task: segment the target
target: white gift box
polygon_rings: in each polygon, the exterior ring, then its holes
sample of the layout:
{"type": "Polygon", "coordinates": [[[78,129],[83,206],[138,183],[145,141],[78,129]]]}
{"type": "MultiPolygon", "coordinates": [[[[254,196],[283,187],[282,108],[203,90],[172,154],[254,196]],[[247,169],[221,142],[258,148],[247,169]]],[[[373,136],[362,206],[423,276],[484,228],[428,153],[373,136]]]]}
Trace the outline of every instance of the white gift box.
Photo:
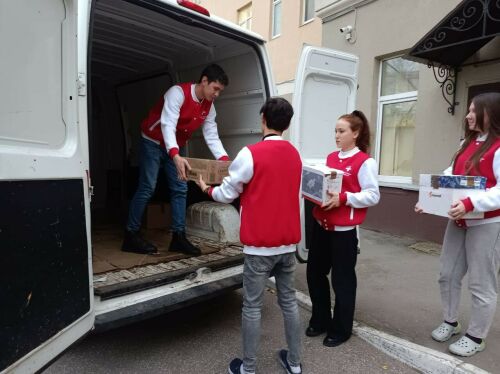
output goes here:
{"type": "MultiPolygon", "coordinates": [[[[453,203],[469,197],[477,196],[485,191],[484,189],[466,188],[448,188],[442,187],[434,188],[426,183],[428,175],[422,174],[419,189],[419,207],[426,213],[450,218],[448,213],[453,203]]],[[[484,218],[484,212],[469,212],[464,215],[463,219],[480,219],[484,218]]]]}
{"type": "Polygon", "coordinates": [[[311,165],[303,165],[302,174],[302,196],[316,204],[321,205],[327,202],[331,197],[326,193],[340,192],[342,185],[343,171],[327,167],[325,164],[313,164],[311,165]]]}

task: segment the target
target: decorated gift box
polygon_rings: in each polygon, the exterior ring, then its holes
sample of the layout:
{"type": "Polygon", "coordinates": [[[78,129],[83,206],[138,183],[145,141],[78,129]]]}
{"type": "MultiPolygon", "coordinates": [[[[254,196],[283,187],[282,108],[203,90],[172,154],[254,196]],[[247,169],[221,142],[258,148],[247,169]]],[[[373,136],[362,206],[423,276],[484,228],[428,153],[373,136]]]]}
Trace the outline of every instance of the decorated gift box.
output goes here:
{"type": "MultiPolygon", "coordinates": [[[[453,203],[469,197],[473,197],[482,194],[485,190],[486,178],[473,176],[449,175],[420,174],[419,199],[418,205],[426,213],[440,216],[447,217],[453,203]]],[[[469,219],[479,219],[484,218],[484,213],[471,211],[462,218],[469,219]]]]}
{"type": "Polygon", "coordinates": [[[420,174],[420,186],[426,187],[441,188],[471,189],[486,189],[486,178],[481,176],[452,175],[424,174],[420,174]]]}
{"type": "Polygon", "coordinates": [[[343,171],[338,170],[328,167],[324,164],[312,164],[308,165],[304,165],[302,171],[302,196],[307,199],[319,205],[321,205],[328,201],[330,197],[327,192],[340,192],[342,184],[343,171]]]}

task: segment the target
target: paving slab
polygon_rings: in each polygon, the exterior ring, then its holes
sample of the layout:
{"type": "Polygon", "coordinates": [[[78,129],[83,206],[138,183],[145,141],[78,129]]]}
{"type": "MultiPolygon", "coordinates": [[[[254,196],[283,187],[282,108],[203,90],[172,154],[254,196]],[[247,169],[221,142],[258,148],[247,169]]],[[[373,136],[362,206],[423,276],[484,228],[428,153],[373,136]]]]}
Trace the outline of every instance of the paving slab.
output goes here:
{"type": "MultiPolygon", "coordinates": [[[[437,280],[439,272],[439,245],[423,244],[411,238],[395,236],[373,231],[360,229],[361,253],[358,258],[357,271],[358,278],[357,301],[355,319],[370,327],[444,353],[448,353],[448,344],[435,342],[430,336],[430,332],[442,321],[441,305],[437,280]]],[[[487,346],[486,350],[470,358],[460,358],[461,360],[493,373],[500,373],[500,315],[498,309],[486,342],[487,346]]],[[[460,321],[466,328],[470,315],[470,296],[467,290],[467,276],[463,282],[463,288],[460,312],[460,321]]],[[[297,289],[307,294],[306,265],[301,263],[298,267],[296,282],[297,289]]],[[[458,336],[450,341],[457,340],[458,336]]]]}

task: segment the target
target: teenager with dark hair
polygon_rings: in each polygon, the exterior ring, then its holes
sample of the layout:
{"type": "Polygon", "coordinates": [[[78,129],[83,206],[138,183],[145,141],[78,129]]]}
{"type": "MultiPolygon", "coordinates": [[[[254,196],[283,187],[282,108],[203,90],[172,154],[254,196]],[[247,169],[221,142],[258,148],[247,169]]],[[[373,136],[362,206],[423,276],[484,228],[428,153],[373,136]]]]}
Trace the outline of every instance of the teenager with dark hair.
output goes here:
{"type": "MultiPolygon", "coordinates": [[[[473,197],[454,202],[449,212],[450,219],[446,228],[440,260],[440,274],[439,281],[444,321],[431,334],[433,339],[440,342],[448,341],[452,336],[460,333],[461,327],[458,321],[458,311],[463,277],[468,273],[469,281],[469,288],[472,298],[471,316],[466,334],[448,347],[451,352],[461,356],[471,356],[485,349],[485,340],[494,317],[497,304],[498,284],[498,277],[500,266],[500,93],[485,93],[474,97],[469,107],[469,111],[465,119],[465,139],[453,159],[452,166],[446,170],[444,174],[482,176],[486,178],[486,191],[473,197]],[[484,219],[462,219],[466,212],[484,212],[484,219]]],[[[417,203],[415,212],[422,212],[417,203]]]]}
{"type": "Polygon", "coordinates": [[[315,206],[313,210],[314,223],[307,267],[307,281],[312,304],[312,315],[305,335],[312,337],[327,333],[323,342],[324,346],[333,347],[338,346],[350,338],[352,331],[356,295],[357,281],[355,269],[358,243],[356,226],[364,221],[368,208],[377,204],[380,198],[377,177],[378,172],[376,161],[367,154],[370,142],[369,125],[364,113],[358,111],[339,117],[335,129],[336,146],[341,150],[331,153],[326,160],[326,165],[344,172],[341,193],[332,193],[329,201],[322,206],[315,206]],[[330,271],[332,288],[335,294],[335,302],[333,318],[331,312],[330,289],[328,278],[330,271]]]}
{"type": "Polygon", "coordinates": [[[199,186],[216,201],[229,203],[241,195],[240,206],[241,225],[240,230],[240,240],[244,244],[243,297],[242,322],[243,346],[243,360],[236,358],[229,363],[229,373],[234,374],[254,373],[260,336],[261,309],[267,281],[270,276],[275,276],[279,304],[283,314],[288,350],[283,349],[278,352],[278,359],[288,374],[302,374],[301,361],[301,336],[299,315],[294,282],[296,245],[301,239],[299,196],[302,164],[298,151],[288,142],[282,139],[281,135],[289,126],[293,113],[292,107],[284,98],[269,98],[260,110],[263,141],[243,148],[238,154],[229,168],[229,176],[224,179],[222,185],[214,188],[206,185],[200,176],[199,186]]]}
{"type": "Polygon", "coordinates": [[[186,239],[185,226],[187,187],[187,171],[190,167],[188,162],[184,157],[186,144],[196,130],[202,126],[203,135],[208,147],[217,160],[230,160],[219,138],[215,120],[216,114],[213,102],[228,84],[228,77],[220,66],[213,64],[204,69],[197,84],[187,83],[172,86],[150,111],[141,124],[142,133],[138,188],[131,201],[122,250],[128,252],[151,254],[157,253],[157,248],[139,235],[140,227],[144,211],[155,190],[159,170],[164,169],[170,193],[170,200],[172,215],[172,239],[168,251],[175,251],[197,256],[202,252],[186,239]]]}

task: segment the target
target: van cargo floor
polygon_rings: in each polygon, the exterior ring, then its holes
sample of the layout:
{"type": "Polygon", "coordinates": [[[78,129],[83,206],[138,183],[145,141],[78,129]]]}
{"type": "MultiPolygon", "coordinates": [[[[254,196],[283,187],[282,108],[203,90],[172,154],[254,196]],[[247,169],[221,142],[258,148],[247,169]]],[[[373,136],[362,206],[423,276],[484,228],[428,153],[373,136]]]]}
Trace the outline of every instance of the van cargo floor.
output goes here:
{"type": "Polygon", "coordinates": [[[94,293],[102,298],[109,298],[143,289],[149,288],[183,279],[201,267],[206,267],[214,271],[243,263],[242,245],[238,243],[225,244],[203,238],[189,237],[190,241],[201,249],[202,256],[192,257],[177,252],[168,252],[168,246],[170,242],[170,234],[165,230],[148,230],[144,236],[158,247],[160,255],[144,255],[124,252],[120,250],[124,232],[116,226],[102,226],[93,229],[92,235],[93,251],[94,293]]]}

